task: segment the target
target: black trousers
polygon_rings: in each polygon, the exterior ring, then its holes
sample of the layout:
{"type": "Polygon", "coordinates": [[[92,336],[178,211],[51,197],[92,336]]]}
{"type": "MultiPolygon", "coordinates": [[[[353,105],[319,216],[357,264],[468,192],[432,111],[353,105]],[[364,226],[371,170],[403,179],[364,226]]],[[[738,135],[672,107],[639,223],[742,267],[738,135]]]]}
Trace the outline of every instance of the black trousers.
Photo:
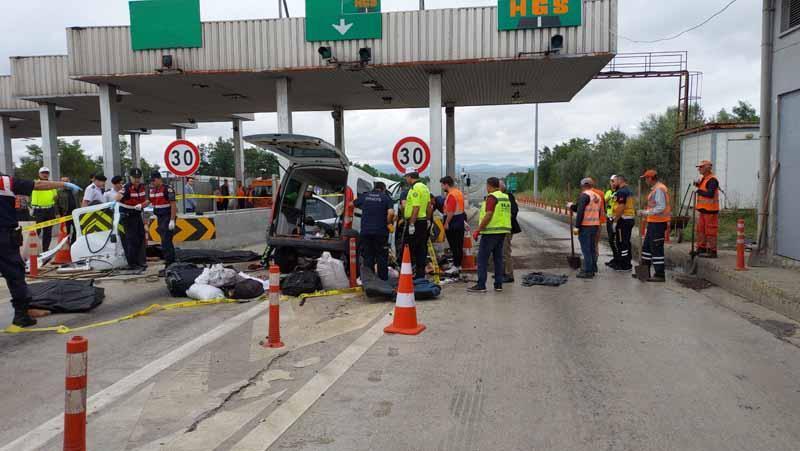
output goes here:
{"type": "Polygon", "coordinates": [[[464,228],[456,228],[450,227],[445,233],[449,245],[453,256],[453,263],[455,267],[462,267],[463,254],[464,234],[465,232],[464,228]]]}
{"type": "Polygon", "coordinates": [[[616,263],[621,261],[621,255],[617,245],[618,240],[617,237],[617,233],[614,232],[614,224],[610,219],[606,224],[609,245],[612,251],[613,257],[612,261],[616,263]]]}
{"type": "Polygon", "coordinates": [[[642,264],[653,265],[655,276],[663,276],[665,273],[665,266],[664,245],[667,222],[648,222],[645,239],[643,244],[642,255],[642,264]]]}
{"type": "Polygon", "coordinates": [[[382,280],[388,280],[388,258],[389,254],[388,235],[380,234],[361,234],[359,239],[360,249],[360,254],[363,260],[364,265],[372,270],[377,266],[377,276],[382,280]]]}
{"type": "MultiPolygon", "coordinates": [[[[34,220],[38,223],[45,222],[56,218],[55,206],[50,208],[35,208],[33,214],[34,220]]],[[[48,252],[52,238],[52,227],[47,227],[42,229],[41,236],[42,247],[40,252],[48,252]]]]}
{"type": "Polygon", "coordinates": [[[632,263],[631,240],[632,235],[635,223],[635,219],[625,219],[621,218],[618,222],[617,227],[616,240],[617,238],[616,246],[619,253],[619,262],[626,268],[631,267],[632,263]]]}
{"type": "Polygon", "coordinates": [[[157,222],[157,231],[161,239],[161,243],[162,255],[166,266],[168,266],[175,262],[175,250],[173,242],[174,232],[169,230],[170,216],[172,215],[168,212],[165,214],[156,214],[157,222]]]}
{"type": "Polygon", "coordinates": [[[417,220],[415,226],[415,235],[410,235],[406,226],[405,244],[409,246],[411,255],[412,263],[414,266],[414,279],[426,278],[427,252],[427,244],[429,239],[428,220],[417,220]]]}
{"type": "Polygon", "coordinates": [[[16,313],[26,313],[30,299],[28,288],[25,277],[25,265],[20,255],[20,244],[18,240],[17,232],[12,229],[0,229],[0,272],[5,280],[12,297],[11,302],[16,313]]]}
{"type": "Polygon", "coordinates": [[[121,220],[125,228],[125,232],[123,238],[123,245],[127,262],[129,266],[136,267],[146,267],[146,253],[145,232],[142,212],[135,211],[124,211],[121,220]]]}

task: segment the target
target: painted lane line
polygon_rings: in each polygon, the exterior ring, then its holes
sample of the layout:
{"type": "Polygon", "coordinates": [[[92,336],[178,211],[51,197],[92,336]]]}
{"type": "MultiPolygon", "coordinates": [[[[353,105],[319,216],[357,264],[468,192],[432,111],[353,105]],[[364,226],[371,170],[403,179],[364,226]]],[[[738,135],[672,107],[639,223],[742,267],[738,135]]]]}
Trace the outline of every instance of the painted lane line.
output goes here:
{"type": "MultiPolygon", "coordinates": [[[[94,415],[115,402],[166,369],[190,356],[207,345],[224,336],[260,314],[264,313],[268,306],[265,302],[259,304],[240,314],[227,320],[215,328],[159,358],[92,396],[88,399],[87,417],[94,415]]],[[[13,441],[2,447],[0,451],[34,451],[44,446],[63,432],[63,414],[59,414],[50,420],[13,441]]]]}
{"type": "Polygon", "coordinates": [[[391,315],[386,315],[377,322],[322,369],[287,401],[275,410],[239,442],[232,447],[231,451],[264,451],[271,446],[349,369],[384,335],[383,329],[390,324],[392,319],[391,315]]]}

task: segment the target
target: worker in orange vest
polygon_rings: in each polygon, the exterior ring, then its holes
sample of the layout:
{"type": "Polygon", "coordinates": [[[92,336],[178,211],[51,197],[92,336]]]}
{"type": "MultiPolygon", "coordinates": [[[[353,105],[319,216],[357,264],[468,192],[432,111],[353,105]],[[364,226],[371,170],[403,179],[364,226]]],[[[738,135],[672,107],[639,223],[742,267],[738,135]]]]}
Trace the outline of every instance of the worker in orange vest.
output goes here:
{"type": "Polygon", "coordinates": [[[713,163],[708,160],[703,160],[696,166],[701,176],[699,180],[695,182],[696,190],[696,201],[695,208],[699,214],[698,221],[696,225],[696,250],[694,255],[705,258],[717,258],[717,241],[718,237],[720,204],[719,200],[720,184],[718,178],[712,173],[713,163]]]}
{"type": "Polygon", "coordinates": [[[576,276],[577,278],[592,279],[597,271],[597,257],[596,252],[601,220],[603,213],[603,197],[595,192],[593,188],[594,184],[591,178],[584,178],[581,182],[581,186],[582,192],[578,199],[578,203],[568,203],[567,207],[577,213],[575,225],[583,256],[583,267],[576,276]]]}
{"type": "Polygon", "coordinates": [[[653,267],[655,273],[646,280],[650,282],[665,282],[665,262],[664,245],[667,227],[671,219],[671,203],[668,188],[658,180],[657,171],[651,169],[646,171],[641,177],[651,189],[648,197],[646,210],[640,211],[640,215],[646,218],[647,228],[642,250],[641,264],[653,267]]]}
{"type": "Polygon", "coordinates": [[[594,264],[595,262],[594,273],[598,272],[597,263],[599,260],[599,246],[601,239],[602,229],[606,227],[607,221],[607,217],[605,213],[606,208],[605,201],[605,192],[597,187],[597,183],[595,179],[591,177],[588,178],[592,181],[592,186],[591,190],[600,197],[601,206],[600,225],[597,231],[597,236],[595,240],[595,257],[594,264]]]}

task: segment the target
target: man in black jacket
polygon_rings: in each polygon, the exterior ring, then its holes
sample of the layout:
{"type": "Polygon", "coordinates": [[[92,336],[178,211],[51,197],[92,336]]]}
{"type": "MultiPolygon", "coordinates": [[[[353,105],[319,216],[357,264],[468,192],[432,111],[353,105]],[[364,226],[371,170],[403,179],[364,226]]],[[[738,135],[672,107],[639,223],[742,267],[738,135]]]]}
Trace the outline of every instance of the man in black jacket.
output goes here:
{"type": "Polygon", "coordinates": [[[509,200],[511,204],[512,226],[512,232],[506,235],[503,249],[504,257],[504,283],[514,283],[514,273],[512,257],[512,249],[511,247],[513,235],[517,234],[521,232],[521,228],[518,222],[518,218],[519,208],[514,195],[508,190],[504,181],[500,181],[500,189],[509,196],[509,200]]]}

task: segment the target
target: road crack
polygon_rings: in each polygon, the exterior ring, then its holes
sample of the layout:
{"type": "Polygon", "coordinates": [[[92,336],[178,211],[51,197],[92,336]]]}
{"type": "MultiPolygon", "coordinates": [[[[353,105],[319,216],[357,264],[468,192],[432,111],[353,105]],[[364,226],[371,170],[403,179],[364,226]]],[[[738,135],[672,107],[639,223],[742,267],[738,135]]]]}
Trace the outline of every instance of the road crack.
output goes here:
{"type": "Polygon", "coordinates": [[[201,423],[211,418],[224,409],[227,404],[250,387],[257,383],[260,378],[269,371],[278,360],[289,354],[289,350],[279,354],[270,360],[266,366],[258,371],[238,387],[230,392],[222,399],[218,405],[200,414],[185,431],[185,433],[195,432],[201,423]]]}

